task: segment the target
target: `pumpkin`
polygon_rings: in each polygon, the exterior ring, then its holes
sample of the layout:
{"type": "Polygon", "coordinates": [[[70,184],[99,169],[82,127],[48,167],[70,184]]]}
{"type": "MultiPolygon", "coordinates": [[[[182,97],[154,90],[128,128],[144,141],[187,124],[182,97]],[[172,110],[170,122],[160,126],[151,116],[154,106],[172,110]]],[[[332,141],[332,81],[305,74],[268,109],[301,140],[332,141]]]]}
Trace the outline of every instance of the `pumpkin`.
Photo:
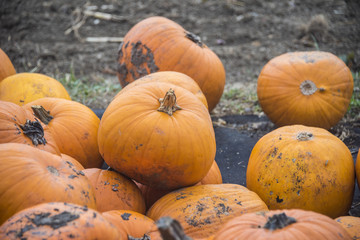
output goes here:
{"type": "Polygon", "coordinates": [[[263,68],[258,78],[257,89],[258,100],[262,109],[272,122],[279,126],[291,125],[298,124],[329,129],[340,121],[346,112],[350,102],[353,90],[353,80],[351,72],[345,63],[338,57],[328,52],[316,51],[310,52],[307,51],[303,52],[289,52],[271,59],[263,68]]]}
{"type": "Polygon", "coordinates": [[[266,211],[268,209],[265,203],[261,200],[257,194],[240,185],[234,184],[208,184],[206,185],[197,185],[176,190],[167,194],[154,203],[148,211],[146,215],[156,221],[163,217],[167,216],[177,220],[183,228],[186,235],[193,238],[203,238],[212,236],[220,227],[223,224],[232,218],[248,212],[266,211]]]}
{"type": "Polygon", "coordinates": [[[59,156],[24,144],[14,143],[5,143],[0,145],[0,177],[1,181],[0,188],[0,224],[17,212],[34,205],[46,202],[64,201],[87,206],[90,208],[96,208],[95,197],[92,187],[89,181],[85,176],[83,172],[70,163],[65,161],[59,156]]]}
{"type": "Polygon", "coordinates": [[[249,158],[246,175],[246,183],[248,188],[258,194],[265,202],[271,210],[276,209],[285,209],[294,208],[315,211],[329,216],[335,218],[342,215],[346,215],[351,206],[354,193],[355,179],[354,164],[350,151],[344,143],[325,129],[300,125],[293,125],[278,128],[260,138],[253,148],[249,158]]]}
{"type": "Polygon", "coordinates": [[[32,146],[55,154],[60,155],[61,153],[49,128],[41,123],[37,118],[32,115],[33,114],[17,104],[0,100],[0,143],[20,143],[32,146]]]}
{"type": "Polygon", "coordinates": [[[121,239],[119,231],[96,210],[90,209],[85,206],[63,202],[50,202],[33,206],[17,213],[0,226],[0,239],[6,240],[15,239],[31,239],[35,240],[50,239],[91,239],[116,240],[121,239]]]}
{"type": "Polygon", "coordinates": [[[121,235],[121,239],[145,239],[143,240],[149,239],[153,240],[158,239],[162,239],[153,220],[145,215],[134,211],[128,210],[113,210],[107,211],[102,213],[103,217],[116,226],[121,235]]]}
{"type": "Polygon", "coordinates": [[[131,28],[126,34],[118,52],[118,62],[117,75],[120,82],[123,87],[129,83],[148,74],[160,71],[174,71],[183,73],[194,79],[198,84],[206,97],[208,105],[210,111],[215,108],[220,99],[224,89],[226,76],[224,67],[221,61],[215,53],[202,42],[199,36],[187,31],[181,26],[173,21],[164,17],[155,16],[144,19],[131,28]]]}
{"type": "Polygon", "coordinates": [[[154,81],[165,82],[177,85],[186,89],[193,93],[194,95],[198,97],[201,102],[203,102],[206,107],[208,107],[207,101],[205,96],[201,90],[199,86],[193,79],[186,75],[182,73],[171,71],[164,71],[162,72],[157,72],[146,75],[127,85],[120,91],[118,93],[115,97],[116,97],[124,92],[128,89],[132,87],[136,86],[140,84],[153,82],[154,81]]]}
{"type": "Polygon", "coordinates": [[[101,212],[113,210],[132,210],[140,213],[145,214],[145,202],[140,190],[132,180],[124,176],[117,172],[110,170],[104,170],[96,168],[90,168],[83,170],[85,175],[90,181],[95,191],[95,195],[97,202],[97,210],[101,212]]]}
{"type": "MultiPolygon", "coordinates": [[[[163,196],[168,193],[172,191],[171,190],[167,190],[161,189],[155,187],[151,187],[138,183],[135,182],[138,186],[140,189],[145,200],[147,210],[148,209],[149,209],[153,203],[154,203],[163,196]]],[[[207,174],[202,180],[197,183],[195,184],[197,185],[212,184],[221,184],[222,182],[222,176],[220,170],[215,160],[207,174]]]]}
{"type": "Polygon", "coordinates": [[[109,104],[101,119],[98,136],[99,149],[105,161],[110,167],[136,181],[146,185],[164,189],[174,189],[195,184],[207,174],[215,158],[216,148],[215,135],[210,115],[204,104],[189,91],[176,85],[162,82],[153,82],[133,87],[117,97],[109,104]]]}
{"type": "Polygon", "coordinates": [[[299,239],[303,240],[324,239],[332,240],[339,239],[351,239],[348,233],[332,219],[325,215],[319,213],[297,209],[290,209],[286,210],[274,210],[266,212],[247,213],[229,220],[226,224],[224,224],[214,236],[214,240],[234,239],[263,240],[261,239],[274,240],[291,239],[295,240],[299,239]]]}
{"type": "Polygon", "coordinates": [[[354,240],[359,239],[360,239],[360,217],[352,216],[341,216],[335,219],[335,221],[341,225],[349,234],[354,240]]]}
{"type": "Polygon", "coordinates": [[[0,48],[0,82],[7,77],[12,75],[16,74],[16,71],[11,61],[6,53],[0,48]]]}
{"type": "Polygon", "coordinates": [[[86,106],[78,102],[59,98],[42,98],[33,101],[23,106],[26,109],[32,112],[34,116],[50,129],[57,145],[62,153],[66,154],[74,158],[82,164],[84,168],[101,167],[103,163],[103,160],[99,152],[97,137],[100,120],[92,110],[86,106]]]}
{"type": "Polygon", "coordinates": [[[1,81],[0,88],[0,100],[12,102],[17,104],[21,106],[26,104],[37,99],[45,97],[51,97],[62,98],[66,99],[71,100],[70,96],[65,88],[60,82],[55,79],[43,74],[37,73],[18,73],[13,75],[9,76],[1,81]]]}
{"type": "Polygon", "coordinates": [[[359,190],[360,190],[360,148],[359,148],[355,164],[356,177],[359,190]]]}

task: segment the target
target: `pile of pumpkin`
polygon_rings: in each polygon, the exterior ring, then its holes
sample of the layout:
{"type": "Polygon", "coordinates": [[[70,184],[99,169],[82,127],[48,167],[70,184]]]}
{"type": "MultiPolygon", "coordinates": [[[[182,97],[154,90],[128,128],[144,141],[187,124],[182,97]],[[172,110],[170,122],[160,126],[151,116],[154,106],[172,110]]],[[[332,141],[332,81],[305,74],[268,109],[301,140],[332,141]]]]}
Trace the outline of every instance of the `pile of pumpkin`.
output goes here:
{"type": "MultiPolygon", "coordinates": [[[[100,120],[90,108],[78,102],[72,101],[65,88],[53,78],[39,73],[17,73],[5,52],[0,51],[0,239],[50,239],[67,238],[90,239],[191,239],[304,239],[349,239],[360,236],[360,221],[358,217],[347,216],[353,197],[355,185],[355,167],[350,151],[344,143],[326,130],[335,125],[345,114],[352,94],[353,82],[349,69],[339,58],[327,52],[304,52],[288,53],[274,58],[265,65],[258,79],[258,95],[261,106],[267,115],[279,128],[263,136],[253,148],[247,168],[247,186],[223,182],[215,157],[216,149],[215,136],[210,114],[220,100],[225,84],[225,70],[220,60],[196,35],[185,30],[179,25],[164,17],[151,17],[140,22],[127,33],[118,53],[118,77],[123,88],[111,101],[100,120]]],[[[356,173],[360,174],[360,164],[356,164],[356,173]]]]}

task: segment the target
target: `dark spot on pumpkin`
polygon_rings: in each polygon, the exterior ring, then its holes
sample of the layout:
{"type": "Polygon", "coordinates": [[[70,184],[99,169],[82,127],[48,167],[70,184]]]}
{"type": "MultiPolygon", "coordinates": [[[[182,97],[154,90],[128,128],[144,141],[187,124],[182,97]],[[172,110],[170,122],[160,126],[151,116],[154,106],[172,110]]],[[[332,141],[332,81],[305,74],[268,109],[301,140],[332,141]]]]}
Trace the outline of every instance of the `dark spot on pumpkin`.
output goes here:
{"type": "Polygon", "coordinates": [[[52,214],[48,213],[45,213],[35,214],[34,218],[30,219],[32,223],[36,225],[37,227],[40,226],[49,226],[53,229],[57,229],[67,225],[68,223],[73,221],[79,218],[79,214],[74,214],[70,212],[66,211],[65,211],[61,213],[53,216],[49,216],[52,214]]]}
{"type": "Polygon", "coordinates": [[[20,103],[26,102],[24,100],[20,100],[20,103]]]}
{"type": "Polygon", "coordinates": [[[55,175],[55,176],[59,176],[59,172],[58,171],[55,167],[51,166],[48,166],[47,168],[49,172],[55,175]]]}
{"type": "Polygon", "coordinates": [[[226,204],[220,203],[215,207],[216,215],[217,217],[221,217],[221,215],[228,215],[230,211],[232,211],[230,207],[225,205],[226,204]]]}
{"type": "Polygon", "coordinates": [[[279,203],[283,202],[283,198],[282,200],[278,195],[276,198],[277,203],[279,203]]]}
{"type": "Polygon", "coordinates": [[[282,153],[280,153],[277,158],[280,159],[282,158],[282,153]]]}
{"type": "Polygon", "coordinates": [[[73,179],[77,177],[79,176],[77,176],[72,174],[68,176],[68,178],[73,179]]]}
{"type": "Polygon", "coordinates": [[[123,220],[127,220],[126,221],[130,219],[128,218],[132,215],[129,213],[123,213],[121,216],[123,220]]]}
{"type": "Polygon", "coordinates": [[[93,218],[96,218],[97,217],[97,213],[95,211],[93,214],[93,218]]]}
{"type": "Polygon", "coordinates": [[[89,194],[89,193],[87,190],[86,193],[83,189],[81,192],[84,196],[86,198],[90,199],[89,194]]]}
{"type": "Polygon", "coordinates": [[[15,230],[14,230],[7,232],[7,235],[12,235],[10,234],[16,233],[16,238],[19,238],[24,239],[22,238],[21,238],[25,232],[29,231],[35,228],[33,225],[28,224],[28,225],[23,226],[25,227],[20,228],[18,232],[15,230]]]}
{"type": "Polygon", "coordinates": [[[118,191],[118,189],[116,187],[112,186],[112,191],[118,191]]]}
{"type": "Polygon", "coordinates": [[[242,206],[242,202],[240,201],[235,204],[237,204],[241,206],[242,206]]]}
{"type": "Polygon", "coordinates": [[[188,197],[185,195],[181,195],[183,194],[176,196],[176,200],[184,199],[188,197]]]}
{"type": "Polygon", "coordinates": [[[59,211],[59,209],[58,208],[54,208],[54,211],[59,211]]]}
{"type": "Polygon", "coordinates": [[[71,238],[72,239],[77,237],[73,234],[71,233],[67,235],[70,239],[71,238]]]}
{"type": "Polygon", "coordinates": [[[69,165],[70,165],[70,167],[74,166],[73,163],[72,163],[68,161],[65,162],[69,165]]]}
{"type": "Polygon", "coordinates": [[[105,181],[104,184],[105,186],[111,184],[107,181],[105,181]]]}
{"type": "Polygon", "coordinates": [[[68,187],[73,190],[74,188],[72,185],[68,184],[68,187]]]}
{"type": "Polygon", "coordinates": [[[276,147],[275,146],[273,150],[270,154],[271,157],[275,157],[277,154],[278,148],[276,147]]]}

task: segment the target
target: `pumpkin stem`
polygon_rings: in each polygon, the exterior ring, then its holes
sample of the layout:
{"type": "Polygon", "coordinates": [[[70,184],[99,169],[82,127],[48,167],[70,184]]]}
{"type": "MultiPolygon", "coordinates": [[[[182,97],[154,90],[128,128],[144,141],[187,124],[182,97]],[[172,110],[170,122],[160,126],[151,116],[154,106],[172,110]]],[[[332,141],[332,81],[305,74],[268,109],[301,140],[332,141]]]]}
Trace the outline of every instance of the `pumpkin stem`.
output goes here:
{"type": "Polygon", "coordinates": [[[310,132],[301,132],[297,134],[296,139],[300,141],[307,141],[313,139],[314,135],[310,132]]]}
{"type": "MultiPolygon", "coordinates": [[[[302,94],[305,95],[311,95],[315,93],[318,89],[313,81],[309,80],[307,80],[303,81],[300,85],[300,89],[302,94]]],[[[324,91],[323,87],[321,91],[324,91]]]]}
{"type": "Polygon", "coordinates": [[[34,119],[37,121],[34,121],[26,120],[26,123],[23,125],[19,125],[25,135],[31,139],[33,144],[36,146],[39,144],[41,144],[45,145],[47,141],[46,140],[44,137],[44,130],[38,119],[34,119]]]}
{"type": "Polygon", "coordinates": [[[165,94],[164,98],[159,98],[160,106],[157,110],[161,112],[167,113],[171,117],[173,113],[178,110],[181,110],[181,107],[177,105],[176,100],[176,96],[173,90],[173,89],[170,88],[168,92],[165,94]]]}
{"type": "Polygon", "coordinates": [[[145,234],[142,236],[144,237],[136,238],[129,235],[128,236],[128,240],[151,240],[150,236],[149,236],[145,234]]]}
{"type": "Polygon", "coordinates": [[[47,125],[49,124],[49,123],[53,118],[54,117],[50,115],[50,111],[45,110],[43,107],[44,106],[36,105],[31,106],[31,107],[33,111],[35,116],[40,119],[40,121],[47,125]]]}
{"type": "Polygon", "coordinates": [[[271,217],[269,217],[267,223],[262,227],[269,230],[274,230],[281,229],[287,226],[297,222],[295,218],[287,216],[285,213],[280,213],[282,214],[276,214],[271,217]]]}
{"type": "Polygon", "coordinates": [[[191,240],[193,239],[189,237],[185,234],[181,225],[178,221],[170,217],[161,217],[156,223],[156,224],[163,239],[170,240],[191,240]]]}
{"type": "Polygon", "coordinates": [[[201,40],[201,38],[197,35],[193,33],[186,31],[185,34],[186,37],[198,45],[198,46],[203,47],[204,45],[201,40]]]}

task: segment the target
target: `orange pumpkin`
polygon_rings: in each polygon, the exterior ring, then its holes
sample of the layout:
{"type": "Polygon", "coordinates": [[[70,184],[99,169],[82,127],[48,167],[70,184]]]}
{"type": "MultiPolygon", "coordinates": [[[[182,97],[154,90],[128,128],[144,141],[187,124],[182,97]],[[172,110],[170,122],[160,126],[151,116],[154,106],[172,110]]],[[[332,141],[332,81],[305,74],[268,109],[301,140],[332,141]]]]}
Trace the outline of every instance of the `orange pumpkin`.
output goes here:
{"type": "Polygon", "coordinates": [[[351,72],[344,62],[336,56],[327,52],[316,51],[312,52],[291,52],[276,57],[270,60],[263,68],[258,78],[257,93],[259,102],[264,112],[269,118],[273,122],[278,126],[298,124],[323,128],[328,129],[338,123],[347,111],[351,98],[353,90],[353,80],[351,72]]]}
{"type": "Polygon", "coordinates": [[[78,102],[59,98],[42,98],[33,101],[23,106],[26,109],[32,112],[34,116],[38,118],[43,124],[48,126],[61,152],[74,158],[82,164],[86,168],[96,167],[100,168],[103,164],[103,160],[99,152],[97,140],[97,136],[100,120],[92,110],[86,106],[78,102]]]}
{"type": "Polygon", "coordinates": [[[355,167],[357,181],[359,190],[360,190],[360,147],[359,149],[356,160],[355,167]]]}
{"type": "Polygon", "coordinates": [[[1,181],[0,188],[0,224],[17,212],[34,205],[46,202],[61,201],[84,205],[90,208],[96,208],[95,197],[91,184],[82,171],[78,169],[68,162],[64,161],[60,156],[28,146],[24,144],[14,143],[5,143],[0,145],[0,177],[1,181]]]}
{"type": "MultiPolygon", "coordinates": [[[[151,187],[138,183],[136,183],[140,189],[145,200],[146,206],[147,209],[151,207],[153,203],[154,203],[163,196],[170,192],[172,190],[169,190],[159,189],[155,187],[151,187]]],[[[214,161],[210,169],[205,177],[199,182],[195,185],[214,184],[221,184],[222,182],[222,178],[220,170],[216,162],[217,161],[214,161]]]]}
{"type": "Polygon", "coordinates": [[[157,72],[146,75],[127,85],[120,91],[118,93],[115,97],[116,97],[124,92],[129,89],[140,84],[146,83],[150,83],[155,81],[160,82],[165,82],[180,86],[188,90],[194,94],[201,102],[203,102],[206,107],[208,107],[207,101],[205,96],[201,90],[199,86],[193,79],[186,75],[182,73],[171,71],[164,71],[162,72],[157,72]]]}
{"type": "Polygon", "coordinates": [[[156,221],[163,217],[168,216],[179,221],[183,228],[186,235],[193,238],[203,238],[212,236],[220,227],[223,224],[232,218],[248,212],[264,211],[268,210],[266,204],[261,200],[257,194],[240,185],[234,184],[208,184],[206,185],[198,185],[177,190],[167,194],[154,203],[148,211],[146,215],[156,221]]]}
{"type": "Polygon", "coordinates": [[[292,209],[288,210],[274,210],[266,212],[249,213],[233,218],[221,227],[219,231],[214,236],[213,240],[236,239],[260,240],[264,239],[273,240],[294,239],[292,240],[303,240],[326,239],[331,240],[346,239],[350,240],[351,238],[347,232],[332,219],[324,215],[315,212],[296,209],[292,209]]]}
{"type": "Polygon", "coordinates": [[[350,208],[354,194],[355,178],[354,164],[350,151],[344,143],[325,129],[298,125],[292,125],[279,128],[265,135],[257,142],[252,150],[249,160],[246,175],[246,182],[249,189],[255,192],[263,199],[270,209],[284,209],[295,208],[315,211],[329,216],[333,218],[346,214],[350,208]]]}
{"type": "Polygon", "coordinates": [[[14,103],[4,101],[0,101],[0,143],[20,143],[32,146],[55,154],[60,155],[60,151],[50,130],[47,126],[44,125],[28,111],[22,107],[14,103]]]}
{"type": "Polygon", "coordinates": [[[140,190],[132,180],[124,176],[117,172],[110,170],[104,170],[96,168],[89,168],[82,171],[86,174],[85,175],[90,181],[95,191],[95,195],[97,202],[97,211],[103,212],[113,210],[132,210],[140,213],[145,214],[145,202],[140,190]]]}
{"type": "Polygon", "coordinates": [[[216,151],[215,134],[209,113],[204,104],[189,91],[176,85],[162,82],[153,82],[133,87],[117,97],[111,102],[105,111],[100,123],[98,137],[99,149],[105,161],[110,167],[142,184],[164,189],[174,189],[195,184],[207,174],[214,160],[216,151]]]}
{"type": "Polygon", "coordinates": [[[12,75],[16,74],[16,71],[11,61],[6,53],[0,48],[0,82],[7,77],[12,75]]]}
{"type": "Polygon", "coordinates": [[[128,210],[113,210],[107,211],[102,213],[103,217],[116,226],[121,235],[121,239],[149,239],[153,240],[158,239],[160,240],[161,238],[154,221],[150,218],[140,213],[134,211],[128,210]]]}
{"type": "Polygon", "coordinates": [[[45,97],[51,97],[62,98],[66,99],[71,100],[70,96],[65,88],[60,82],[55,79],[40,73],[17,73],[6,78],[1,81],[0,88],[0,100],[12,102],[17,104],[21,106],[26,104],[37,99],[45,97]]]}
{"type": "Polygon", "coordinates": [[[335,219],[335,221],[341,225],[349,234],[354,240],[359,239],[360,239],[360,217],[352,216],[341,216],[335,219]]]}
{"type": "Polygon", "coordinates": [[[90,209],[85,206],[63,202],[50,202],[33,206],[22,211],[16,214],[0,226],[0,239],[4,240],[17,239],[27,239],[38,240],[47,239],[51,240],[62,239],[97,239],[116,240],[121,239],[119,231],[97,211],[90,209]]]}
{"type": "Polygon", "coordinates": [[[123,87],[135,80],[148,74],[160,71],[174,71],[183,73],[194,79],[198,84],[206,97],[208,105],[210,111],[215,108],[220,99],[224,89],[226,76],[224,67],[217,55],[204,44],[199,37],[194,34],[187,31],[178,24],[167,18],[155,16],[147,18],[141,21],[131,28],[129,32],[125,35],[124,40],[119,49],[118,56],[118,66],[117,73],[119,81],[123,87]]]}

